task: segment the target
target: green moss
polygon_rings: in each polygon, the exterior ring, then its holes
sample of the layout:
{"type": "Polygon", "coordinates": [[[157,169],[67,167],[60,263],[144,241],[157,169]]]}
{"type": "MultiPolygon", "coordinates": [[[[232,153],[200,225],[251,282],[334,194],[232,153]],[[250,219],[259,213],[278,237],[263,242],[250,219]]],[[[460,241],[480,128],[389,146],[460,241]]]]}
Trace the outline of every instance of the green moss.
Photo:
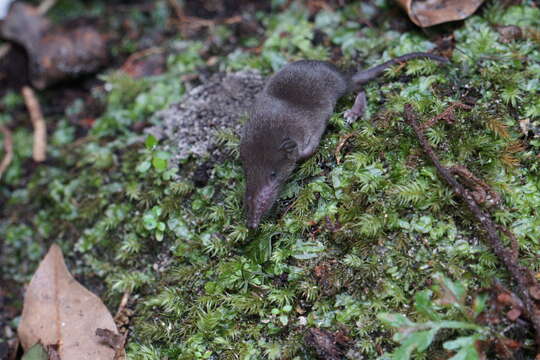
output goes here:
{"type": "MultiPolygon", "coordinates": [[[[490,210],[497,221],[512,230],[519,240],[521,263],[538,272],[540,221],[536,213],[540,205],[539,142],[535,139],[520,149],[515,143],[522,140],[518,120],[525,118],[535,121],[539,119],[540,46],[529,38],[502,44],[493,24],[514,24],[530,27],[540,26],[539,10],[526,4],[508,9],[493,6],[467,20],[457,32],[452,65],[443,67],[423,59],[389,70],[384,78],[367,86],[369,105],[366,119],[348,126],[341,115],[352,104],[352,96],[340,101],[316,155],[300,165],[281,195],[276,209],[256,233],[247,231],[242,210],[243,177],[237,154],[238,137],[222,133],[222,146],[230,150],[230,158],[213,168],[208,185],[197,189],[187,175],[197,160],[166,171],[168,159],[154,140],[142,139],[130,131],[130,125],[179,100],[184,90],[180,75],[194,72],[203,62],[199,55],[203,42],[182,42],[184,50],[168,59],[168,73],[137,82],[114,72],[102,77],[107,83],[106,110],[83,143],[73,146],[74,128],[61,119],[49,148],[52,164],[38,168],[26,183],[23,164],[30,156],[31,134],[25,129],[15,129],[16,154],[0,192],[3,204],[0,231],[3,242],[5,277],[21,282],[28,280],[41,255],[53,241],[61,244],[76,274],[105,279],[107,300],[112,304],[123,291],[132,291],[137,304],[128,352],[133,359],[244,359],[315,358],[303,341],[306,326],[336,330],[345,327],[351,340],[351,352],[373,360],[381,349],[389,351],[397,345],[376,315],[382,312],[402,313],[417,322],[423,319],[411,308],[416,292],[425,290],[432,275],[441,272],[473,290],[490,284],[494,277],[507,281],[508,275],[483,242],[481,228],[426,160],[411,130],[402,119],[403,104],[412,102],[426,122],[466,94],[477,102],[471,111],[456,109],[454,124],[438,123],[426,132],[444,164],[463,164],[502,194],[503,205],[490,210]],[[349,135],[339,154],[341,161],[336,160],[336,146],[349,135]]],[[[399,34],[386,23],[371,29],[356,22],[357,14],[370,15],[383,9],[355,3],[333,12],[320,12],[312,18],[302,6],[294,5],[281,14],[264,15],[265,36],[242,39],[242,45],[263,47],[260,56],[240,47],[220,61],[223,68],[236,69],[252,66],[268,74],[290,60],[306,57],[328,59],[331,44],[344,53],[343,65],[355,65],[357,55],[369,66],[407,52],[428,50],[436,46],[419,32],[399,34]],[[314,44],[316,30],[330,41],[314,44]]],[[[443,331],[430,351],[440,351],[442,341],[456,338],[452,331],[443,331]]],[[[9,94],[1,102],[19,107],[21,99],[9,94]]],[[[225,41],[229,30],[222,26],[220,41],[225,41]]],[[[3,124],[13,120],[4,114],[3,124]]]]}

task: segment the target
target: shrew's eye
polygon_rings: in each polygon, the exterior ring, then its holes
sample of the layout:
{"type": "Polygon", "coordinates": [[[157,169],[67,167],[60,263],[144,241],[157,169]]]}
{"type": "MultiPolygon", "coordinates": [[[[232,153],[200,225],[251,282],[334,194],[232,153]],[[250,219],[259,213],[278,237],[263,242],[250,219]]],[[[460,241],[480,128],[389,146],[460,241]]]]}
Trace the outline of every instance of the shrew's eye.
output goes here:
{"type": "Polygon", "coordinates": [[[276,171],[272,171],[270,174],[270,178],[273,179],[275,179],[277,175],[276,171]]]}

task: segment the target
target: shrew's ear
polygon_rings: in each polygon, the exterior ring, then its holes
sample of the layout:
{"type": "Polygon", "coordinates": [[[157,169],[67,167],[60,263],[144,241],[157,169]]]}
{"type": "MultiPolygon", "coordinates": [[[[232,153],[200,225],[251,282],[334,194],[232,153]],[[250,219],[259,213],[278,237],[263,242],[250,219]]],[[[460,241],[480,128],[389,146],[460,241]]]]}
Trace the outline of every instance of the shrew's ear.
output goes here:
{"type": "Polygon", "coordinates": [[[286,137],[280,145],[279,149],[284,152],[287,158],[293,159],[297,157],[298,153],[298,144],[292,139],[288,137],[286,137]]]}

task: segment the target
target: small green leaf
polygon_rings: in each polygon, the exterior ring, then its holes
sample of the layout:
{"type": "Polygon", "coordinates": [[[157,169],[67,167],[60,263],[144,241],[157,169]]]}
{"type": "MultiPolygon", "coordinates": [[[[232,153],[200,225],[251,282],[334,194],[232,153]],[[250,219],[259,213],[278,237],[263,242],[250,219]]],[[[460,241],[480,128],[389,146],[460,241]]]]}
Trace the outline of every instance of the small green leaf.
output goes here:
{"type": "Polygon", "coordinates": [[[390,326],[399,328],[404,327],[410,327],[415,325],[415,323],[411,321],[404,315],[397,313],[381,313],[377,315],[377,318],[381,321],[390,326]]]}
{"type": "Polygon", "coordinates": [[[467,346],[474,345],[475,341],[478,340],[475,336],[470,336],[466,337],[461,337],[451,341],[446,341],[443,345],[444,348],[448,350],[455,350],[462,347],[467,346]]]}
{"type": "Polygon", "coordinates": [[[408,339],[407,341],[406,341],[391,354],[391,358],[394,360],[409,360],[413,350],[414,350],[416,345],[415,346],[414,342],[408,339]]]}
{"type": "Polygon", "coordinates": [[[168,162],[166,159],[162,159],[157,157],[153,157],[152,160],[152,164],[156,170],[161,171],[167,170],[168,162]]]}
{"type": "Polygon", "coordinates": [[[149,230],[153,230],[154,229],[157,227],[157,218],[151,213],[146,213],[143,217],[143,222],[145,229],[149,230]]]}
{"type": "Polygon", "coordinates": [[[406,338],[402,343],[402,345],[392,353],[392,359],[399,360],[406,360],[410,359],[410,356],[415,349],[421,352],[425,351],[431,344],[439,328],[429,330],[416,332],[409,335],[406,338]]]}
{"type": "Polygon", "coordinates": [[[145,144],[146,148],[150,150],[156,146],[157,144],[157,140],[154,136],[150,134],[150,136],[149,134],[145,140],[145,144]]]}
{"type": "Polygon", "coordinates": [[[166,170],[168,166],[168,159],[172,156],[168,153],[163,151],[158,151],[153,155],[152,159],[152,163],[155,169],[161,172],[166,170]]]}
{"type": "Polygon", "coordinates": [[[485,294],[480,294],[476,296],[473,303],[473,307],[474,315],[477,316],[484,310],[486,305],[487,299],[487,294],[483,293],[485,294]]]}
{"type": "Polygon", "coordinates": [[[165,230],[165,229],[166,226],[164,222],[160,222],[157,224],[157,228],[160,232],[164,232],[165,230]]]}
{"type": "Polygon", "coordinates": [[[436,334],[439,329],[438,328],[434,328],[434,329],[423,331],[418,332],[411,335],[410,338],[414,338],[414,340],[417,345],[418,350],[420,351],[424,351],[429,347],[433,340],[436,334]]]}
{"type": "Polygon", "coordinates": [[[151,165],[151,162],[149,161],[144,161],[138,165],[136,169],[137,171],[142,173],[147,172],[151,165]]]}
{"type": "Polygon", "coordinates": [[[415,306],[417,311],[431,320],[435,320],[435,321],[440,319],[440,315],[436,311],[434,307],[434,303],[432,299],[432,291],[430,290],[419,291],[415,296],[415,306]]]}
{"type": "Polygon", "coordinates": [[[452,357],[448,360],[479,360],[480,358],[475,346],[475,342],[479,340],[479,335],[472,335],[474,336],[461,337],[452,341],[448,341],[443,344],[443,347],[448,350],[455,350],[459,349],[459,351],[452,357]]]}
{"type": "Polygon", "coordinates": [[[481,330],[484,328],[481,326],[477,325],[473,323],[458,321],[439,321],[441,322],[433,323],[442,328],[457,329],[466,329],[477,330],[481,330]]]}
{"type": "Polygon", "coordinates": [[[282,324],[282,325],[286,326],[288,323],[288,316],[286,315],[281,315],[280,314],[279,319],[282,324]]]}

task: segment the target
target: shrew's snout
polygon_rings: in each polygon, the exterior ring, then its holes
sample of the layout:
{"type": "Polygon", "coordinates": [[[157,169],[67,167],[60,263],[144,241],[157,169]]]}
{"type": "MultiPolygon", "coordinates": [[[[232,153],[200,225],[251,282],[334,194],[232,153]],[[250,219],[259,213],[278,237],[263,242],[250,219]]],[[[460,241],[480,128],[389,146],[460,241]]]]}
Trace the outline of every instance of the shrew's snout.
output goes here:
{"type": "Polygon", "coordinates": [[[248,188],[245,199],[245,204],[247,215],[247,227],[253,230],[257,228],[263,216],[269,211],[276,199],[278,188],[273,183],[268,185],[265,185],[254,191],[252,189],[248,188]]]}

